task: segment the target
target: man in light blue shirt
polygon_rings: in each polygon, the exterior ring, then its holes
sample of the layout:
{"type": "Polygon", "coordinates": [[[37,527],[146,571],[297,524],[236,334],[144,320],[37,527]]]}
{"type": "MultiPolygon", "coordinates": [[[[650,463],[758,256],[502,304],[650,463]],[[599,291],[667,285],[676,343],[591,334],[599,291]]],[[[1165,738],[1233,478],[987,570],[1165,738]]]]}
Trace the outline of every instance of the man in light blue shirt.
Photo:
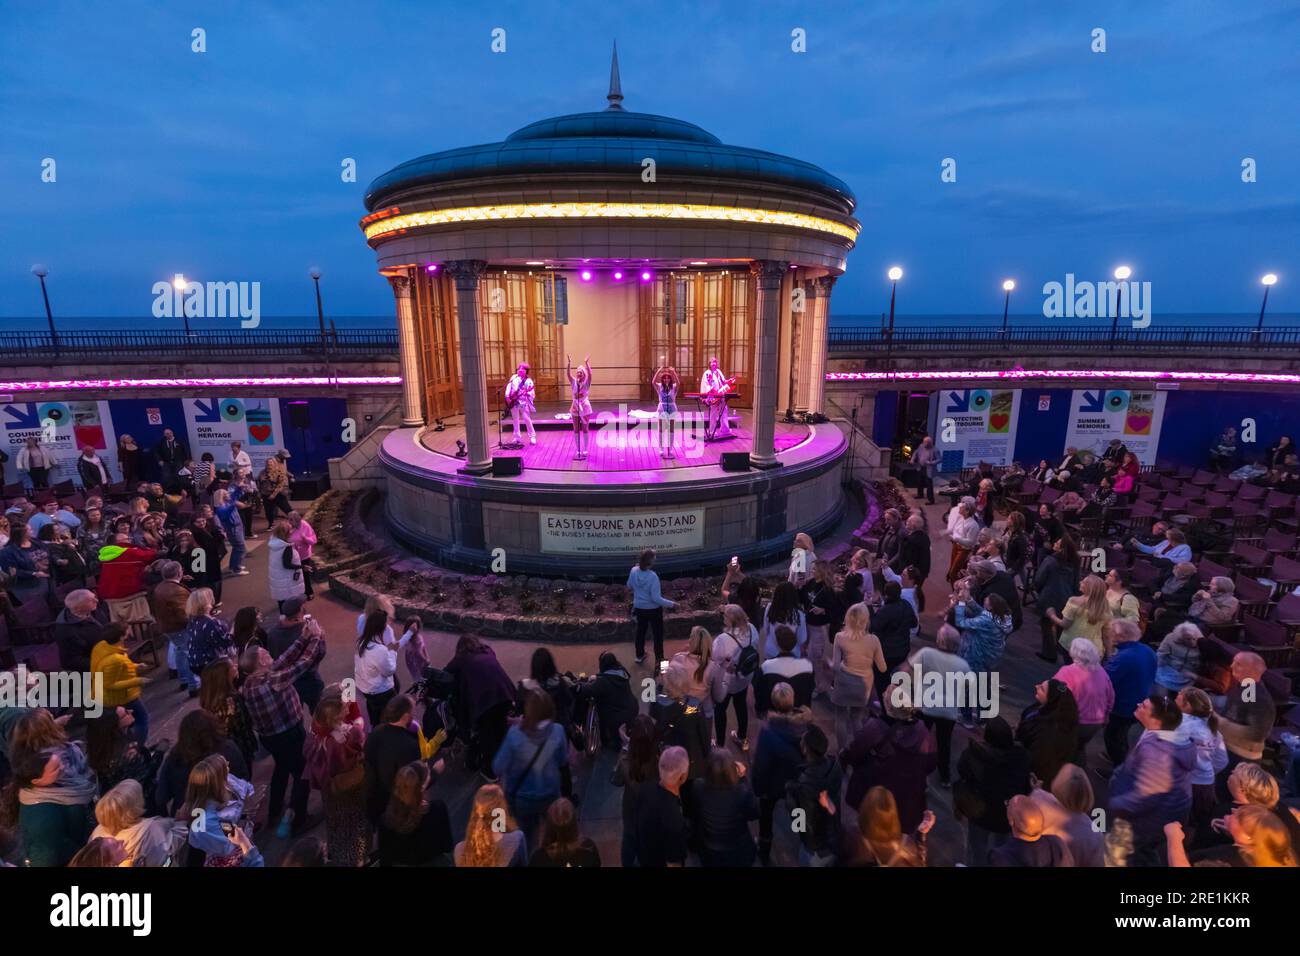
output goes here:
{"type": "Polygon", "coordinates": [[[42,511],[32,516],[27,523],[33,538],[38,538],[40,530],[46,525],[56,522],[62,524],[71,531],[75,531],[81,524],[81,520],[70,509],[60,510],[57,501],[52,500],[45,503],[42,511]]]}

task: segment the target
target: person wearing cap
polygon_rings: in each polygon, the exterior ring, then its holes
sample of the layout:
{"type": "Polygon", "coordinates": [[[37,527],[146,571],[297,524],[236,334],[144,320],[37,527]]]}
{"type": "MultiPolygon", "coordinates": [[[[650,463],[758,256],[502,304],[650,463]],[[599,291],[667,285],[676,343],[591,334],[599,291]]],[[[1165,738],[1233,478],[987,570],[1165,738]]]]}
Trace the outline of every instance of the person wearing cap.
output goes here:
{"type": "Polygon", "coordinates": [[[257,481],[258,490],[263,502],[268,528],[275,523],[277,513],[282,512],[287,515],[293,511],[288,495],[290,488],[290,476],[287,463],[291,453],[282,447],[272,458],[268,459],[257,481]]]}
{"type": "MultiPolygon", "coordinates": [[[[289,650],[300,637],[309,615],[304,614],[305,597],[292,597],[285,601],[277,622],[267,631],[266,647],[273,659],[278,659],[289,650]]],[[[318,664],[306,671],[294,681],[294,686],[303,704],[313,713],[321,698],[325,685],[320,673],[318,664]]]]}

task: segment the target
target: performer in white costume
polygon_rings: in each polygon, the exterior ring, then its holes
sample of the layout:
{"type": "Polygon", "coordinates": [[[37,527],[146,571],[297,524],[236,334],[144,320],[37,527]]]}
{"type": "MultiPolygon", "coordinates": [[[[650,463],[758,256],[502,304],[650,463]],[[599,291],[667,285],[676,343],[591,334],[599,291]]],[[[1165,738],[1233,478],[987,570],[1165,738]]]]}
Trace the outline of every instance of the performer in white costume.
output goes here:
{"type": "Polygon", "coordinates": [[[521,444],[521,420],[526,423],[531,443],[536,444],[536,436],[532,418],[535,408],[535,383],[529,376],[530,366],[526,363],[521,363],[505,388],[505,398],[512,415],[514,431],[514,443],[521,444]]]}
{"type": "Polygon", "coordinates": [[[700,391],[702,395],[714,394],[717,399],[708,405],[708,420],[705,433],[706,440],[719,440],[733,437],[729,424],[729,414],[727,396],[732,384],[720,369],[717,358],[713,357],[701,380],[700,391]]]}

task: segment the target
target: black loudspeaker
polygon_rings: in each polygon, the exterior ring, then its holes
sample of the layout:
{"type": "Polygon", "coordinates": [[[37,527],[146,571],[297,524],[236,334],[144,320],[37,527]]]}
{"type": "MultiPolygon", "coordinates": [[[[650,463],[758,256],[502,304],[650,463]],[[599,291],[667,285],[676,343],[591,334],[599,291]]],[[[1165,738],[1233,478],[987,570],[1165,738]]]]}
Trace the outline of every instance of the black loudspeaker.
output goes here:
{"type": "Polygon", "coordinates": [[[522,456],[494,456],[492,460],[492,473],[494,477],[509,477],[522,475],[522,456]]]}
{"type": "Polygon", "coordinates": [[[309,430],[311,426],[310,405],[306,402],[290,402],[288,405],[289,419],[290,426],[296,429],[309,430]]]}
{"type": "Polygon", "coordinates": [[[751,465],[749,452],[723,452],[721,458],[720,464],[723,472],[741,472],[750,470],[751,465]]]}

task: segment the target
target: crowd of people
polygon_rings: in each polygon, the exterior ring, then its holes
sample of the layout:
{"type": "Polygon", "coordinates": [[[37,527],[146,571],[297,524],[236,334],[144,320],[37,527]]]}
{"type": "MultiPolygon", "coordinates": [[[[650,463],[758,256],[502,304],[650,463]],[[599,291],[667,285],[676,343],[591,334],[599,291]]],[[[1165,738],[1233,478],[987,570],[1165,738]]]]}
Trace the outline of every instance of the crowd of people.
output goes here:
{"type": "MultiPolygon", "coordinates": [[[[564,673],[547,647],[535,649],[526,675],[509,675],[490,643],[465,633],[447,660],[432,660],[423,625],[376,595],[357,616],[347,680],[324,680],[325,630],[307,611],[314,530],[291,509],[282,455],[254,482],[233,448],[228,468],[193,478],[182,451],[158,484],[86,486],[75,503],[39,488],[10,505],[1,557],[7,618],[56,600],[62,608],[51,628],[60,668],[102,677],[104,713],[91,717],[37,707],[0,707],[0,853],[39,866],[264,866],[267,833],[284,842],[283,865],[489,866],[766,866],[784,860],[814,866],[928,866],[937,823],[963,838],[944,858],[970,866],[1293,866],[1300,829],[1293,758],[1300,741],[1276,731],[1278,675],[1257,652],[1210,636],[1242,615],[1232,576],[1213,575],[1203,584],[1185,535],[1160,523],[1138,536],[1115,518],[1145,478],[1127,449],[1112,447],[1094,462],[1070,452],[1034,481],[1084,500],[1077,510],[1016,497],[1030,474],[978,468],[933,528],[926,506],[886,508],[873,538],[829,561],[800,533],[781,578],[747,573],[733,557],[720,584],[718,630],[695,627],[679,652],[665,648],[666,597],[648,548],[627,575],[636,660],[625,665],[613,649],[594,655],[592,674],[564,673]],[[166,646],[168,678],[193,701],[169,747],[152,738],[133,638],[144,621],[166,646]],[[221,579],[241,574],[253,498],[260,497],[268,527],[266,592],[276,611],[222,613],[221,579]],[[577,770],[603,752],[623,804],[617,862],[584,831],[577,770]],[[456,828],[440,783],[451,768],[480,776],[464,828],[456,828]],[[1040,680],[1012,687],[1007,650],[1022,645],[1051,665],[1040,680]],[[1090,516],[1116,531],[1105,547],[1079,553],[1080,522],[1090,516]],[[1095,567],[1098,552],[1150,567],[1149,587],[1133,587],[1124,563],[1095,567]],[[997,705],[1001,693],[1022,691],[1029,704],[1013,720],[997,705]],[[271,762],[264,796],[251,783],[258,761],[271,762]],[[950,546],[948,563],[931,561],[938,542],[950,546]]],[[[928,471],[917,498],[934,493],[928,471]]]]}

